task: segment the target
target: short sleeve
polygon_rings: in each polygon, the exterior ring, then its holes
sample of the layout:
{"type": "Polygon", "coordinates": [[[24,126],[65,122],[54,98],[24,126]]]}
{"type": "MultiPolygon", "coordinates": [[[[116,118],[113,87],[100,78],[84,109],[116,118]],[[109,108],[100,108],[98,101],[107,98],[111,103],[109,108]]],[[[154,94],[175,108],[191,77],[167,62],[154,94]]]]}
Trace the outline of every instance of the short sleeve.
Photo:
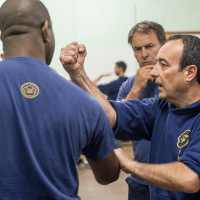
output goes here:
{"type": "Polygon", "coordinates": [[[110,125],[109,120],[105,112],[102,107],[102,109],[100,109],[100,111],[96,126],[94,130],[91,131],[93,131],[92,136],[86,147],[83,148],[82,153],[89,159],[96,162],[97,161],[103,160],[105,158],[113,151],[116,145],[114,138],[114,135],[112,129],[110,125]]]}

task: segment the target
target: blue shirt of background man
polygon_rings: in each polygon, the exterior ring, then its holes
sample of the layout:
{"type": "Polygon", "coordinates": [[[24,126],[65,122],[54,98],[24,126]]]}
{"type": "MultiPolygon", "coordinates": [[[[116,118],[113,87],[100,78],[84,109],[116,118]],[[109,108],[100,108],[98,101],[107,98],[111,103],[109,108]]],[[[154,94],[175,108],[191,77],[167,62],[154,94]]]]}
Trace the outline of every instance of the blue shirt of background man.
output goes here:
{"type": "MultiPolygon", "coordinates": [[[[141,162],[146,163],[149,161],[149,155],[151,142],[143,139],[144,140],[136,141],[132,141],[133,150],[134,154],[134,160],[141,162]]],[[[117,101],[121,101],[123,98],[124,100],[131,90],[133,85],[134,85],[136,75],[132,76],[133,77],[128,78],[128,80],[123,83],[120,89],[118,94],[117,101]]],[[[145,98],[156,97],[154,96],[158,94],[158,85],[154,82],[150,83],[152,82],[148,81],[147,84],[146,88],[141,92],[139,99],[140,100],[142,101],[145,98]]],[[[132,175],[130,175],[126,180],[131,179],[139,183],[144,185],[148,185],[148,183],[142,180],[136,176],[132,175]]]]}
{"type": "Polygon", "coordinates": [[[98,86],[98,87],[102,93],[106,94],[108,96],[108,100],[116,100],[119,90],[120,86],[121,88],[122,83],[128,79],[127,77],[119,77],[119,79],[111,82],[109,84],[99,85],[98,86]]]}
{"type": "MultiPolygon", "coordinates": [[[[135,140],[144,139],[151,140],[151,146],[150,150],[149,163],[158,164],[169,163],[179,161],[186,165],[200,177],[200,135],[200,100],[184,108],[177,108],[172,104],[160,99],[157,95],[155,98],[145,99],[141,102],[140,100],[130,100],[123,103],[120,102],[110,101],[117,113],[117,118],[116,123],[113,128],[116,139],[135,140]]],[[[158,200],[165,200],[174,199],[179,200],[200,199],[200,190],[196,193],[192,194],[165,190],[150,184],[150,191],[151,199],[158,200]]]]}
{"type": "Polygon", "coordinates": [[[76,164],[81,154],[85,154],[86,157],[93,161],[100,161],[113,151],[115,144],[113,133],[106,114],[104,110],[100,105],[91,95],[58,74],[44,62],[32,58],[24,57],[12,57],[0,62],[0,83],[1,87],[0,94],[0,164],[0,199],[13,199],[17,200],[28,199],[50,199],[81,200],[78,196],[78,176],[76,168],[76,164]]]}

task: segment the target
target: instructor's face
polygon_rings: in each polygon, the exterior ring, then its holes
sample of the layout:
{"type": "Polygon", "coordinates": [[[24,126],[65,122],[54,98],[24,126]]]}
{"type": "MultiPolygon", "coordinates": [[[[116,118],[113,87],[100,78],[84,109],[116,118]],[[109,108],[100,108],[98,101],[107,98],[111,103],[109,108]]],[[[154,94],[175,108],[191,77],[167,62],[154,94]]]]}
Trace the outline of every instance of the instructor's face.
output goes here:
{"type": "Polygon", "coordinates": [[[155,78],[155,82],[160,86],[158,88],[159,92],[159,96],[161,99],[165,99],[165,100],[174,104],[177,104],[180,100],[185,92],[186,89],[184,75],[184,68],[181,72],[180,67],[180,62],[183,51],[184,46],[182,40],[178,40],[170,41],[165,44],[160,50],[157,56],[157,63],[154,67],[151,72],[151,76],[155,78]]]}
{"type": "Polygon", "coordinates": [[[155,65],[156,63],[156,57],[162,45],[160,43],[156,34],[153,30],[150,30],[149,34],[145,34],[140,32],[136,32],[133,36],[132,41],[132,46],[134,53],[136,59],[139,64],[139,67],[142,67],[148,65],[155,65]]]}

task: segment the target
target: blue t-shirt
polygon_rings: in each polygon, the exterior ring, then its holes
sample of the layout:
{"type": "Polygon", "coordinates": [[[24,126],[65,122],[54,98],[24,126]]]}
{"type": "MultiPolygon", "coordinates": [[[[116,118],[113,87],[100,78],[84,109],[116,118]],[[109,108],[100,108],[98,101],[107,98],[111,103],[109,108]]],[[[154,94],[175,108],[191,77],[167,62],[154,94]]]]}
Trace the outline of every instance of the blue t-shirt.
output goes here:
{"type": "MultiPolygon", "coordinates": [[[[147,163],[149,159],[149,155],[151,142],[143,139],[144,140],[136,141],[132,141],[133,150],[134,154],[134,160],[145,163],[147,163]]],[[[128,78],[128,80],[123,83],[120,89],[118,94],[117,101],[121,101],[123,98],[124,100],[131,90],[133,85],[134,85],[136,75],[132,76],[133,77],[128,78]]],[[[158,94],[158,85],[154,82],[150,83],[152,82],[148,81],[147,84],[146,88],[142,91],[139,98],[141,101],[145,98],[156,97],[154,96],[158,94]]],[[[130,175],[130,178],[135,181],[141,184],[148,185],[148,183],[142,180],[136,176],[132,175],[130,175]]]]}
{"type": "Polygon", "coordinates": [[[103,85],[99,85],[98,87],[102,93],[106,94],[108,96],[108,100],[116,100],[119,90],[120,86],[121,88],[122,83],[128,79],[127,77],[118,77],[120,78],[116,80],[111,82],[108,84],[103,85]]]}
{"type": "Polygon", "coordinates": [[[13,199],[18,200],[27,199],[48,199],[79,200],[78,194],[78,176],[76,168],[76,164],[81,154],[85,154],[87,158],[93,161],[99,161],[103,159],[115,149],[115,142],[108,118],[104,110],[96,100],[91,95],[58,74],[44,62],[28,57],[12,57],[0,62],[0,83],[1,87],[0,94],[0,176],[0,199],[13,199]]]}
{"type": "MultiPolygon", "coordinates": [[[[145,99],[141,102],[140,100],[130,100],[123,103],[111,101],[111,102],[117,113],[117,118],[116,123],[113,128],[115,132],[116,138],[123,138],[127,140],[133,140],[144,139],[151,140],[151,145],[149,162],[155,164],[170,163],[176,161],[182,162],[199,176],[200,176],[200,114],[200,100],[184,108],[177,108],[172,104],[160,99],[157,95],[155,98],[145,99]]],[[[182,200],[191,199],[193,200],[200,199],[200,190],[196,193],[192,194],[170,191],[162,189],[153,185],[150,185],[150,191],[151,199],[158,200],[167,200],[171,199],[182,200]]]]}

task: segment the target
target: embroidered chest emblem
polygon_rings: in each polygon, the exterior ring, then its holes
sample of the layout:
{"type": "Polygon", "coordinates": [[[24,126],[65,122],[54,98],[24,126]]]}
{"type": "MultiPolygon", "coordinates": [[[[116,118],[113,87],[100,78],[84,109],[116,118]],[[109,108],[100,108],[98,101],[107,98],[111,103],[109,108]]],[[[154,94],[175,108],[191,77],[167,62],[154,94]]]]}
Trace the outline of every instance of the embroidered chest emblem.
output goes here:
{"type": "Polygon", "coordinates": [[[23,95],[27,98],[36,98],[34,97],[38,96],[39,92],[39,88],[36,84],[29,82],[25,83],[21,86],[21,91],[23,95]]]}
{"type": "Polygon", "coordinates": [[[187,130],[181,134],[178,138],[178,140],[177,144],[178,148],[181,148],[185,146],[189,143],[189,136],[191,132],[191,130],[187,130]]]}

